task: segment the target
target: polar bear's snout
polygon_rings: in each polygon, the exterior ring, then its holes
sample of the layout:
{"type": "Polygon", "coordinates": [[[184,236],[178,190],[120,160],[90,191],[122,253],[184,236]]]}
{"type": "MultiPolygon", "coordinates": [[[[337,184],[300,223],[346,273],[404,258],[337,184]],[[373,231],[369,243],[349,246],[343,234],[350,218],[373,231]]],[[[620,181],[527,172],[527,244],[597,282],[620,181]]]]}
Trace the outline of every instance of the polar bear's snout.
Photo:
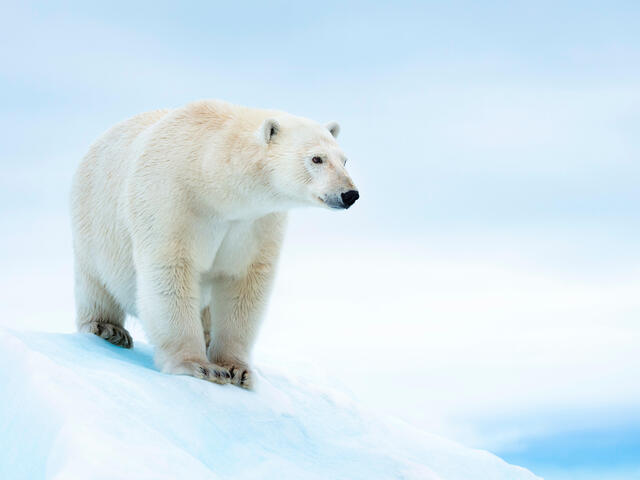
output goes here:
{"type": "Polygon", "coordinates": [[[312,191],[320,190],[324,194],[316,195],[328,208],[341,210],[350,208],[360,197],[358,189],[350,177],[346,170],[344,156],[341,152],[338,154],[333,154],[334,158],[322,163],[319,169],[313,172],[312,191]]]}
{"type": "Polygon", "coordinates": [[[347,191],[340,194],[329,195],[323,200],[326,205],[332,209],[347,209],[354,204],[359,197],[359,191],[352,189],[347,191]]]}

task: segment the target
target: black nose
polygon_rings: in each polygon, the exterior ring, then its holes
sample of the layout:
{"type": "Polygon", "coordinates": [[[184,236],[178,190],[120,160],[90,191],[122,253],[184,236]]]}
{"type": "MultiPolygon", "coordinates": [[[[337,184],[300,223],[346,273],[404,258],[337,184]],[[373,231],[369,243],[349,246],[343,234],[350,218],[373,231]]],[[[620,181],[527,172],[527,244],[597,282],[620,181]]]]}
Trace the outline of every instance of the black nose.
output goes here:
{"type": "Polygon", "coordinates": [[[356,199],[357,201],[359,197],[359,192],[355,190],[351,190],[341,194],[341,197],[345,208],[348,208],[355,203],[356,199]]]}

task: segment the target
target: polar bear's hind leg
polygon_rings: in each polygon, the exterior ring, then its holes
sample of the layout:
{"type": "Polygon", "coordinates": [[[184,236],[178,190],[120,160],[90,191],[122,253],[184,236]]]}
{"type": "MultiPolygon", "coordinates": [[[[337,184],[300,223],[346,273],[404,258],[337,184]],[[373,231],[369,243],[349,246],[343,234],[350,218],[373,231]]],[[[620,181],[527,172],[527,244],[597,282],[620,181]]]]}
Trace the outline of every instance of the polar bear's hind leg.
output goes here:
{"type": "Polygon", "coordinates": [[[77,313],[76,322],[78,331],[84,333],[92,333],[117,346],[130,349],[133,345],[133,341],[129,333],[124,327],[125,314],[123,310],[113,297],[102,284],[84,272],[77,270],[75,290],[77,313]]]}

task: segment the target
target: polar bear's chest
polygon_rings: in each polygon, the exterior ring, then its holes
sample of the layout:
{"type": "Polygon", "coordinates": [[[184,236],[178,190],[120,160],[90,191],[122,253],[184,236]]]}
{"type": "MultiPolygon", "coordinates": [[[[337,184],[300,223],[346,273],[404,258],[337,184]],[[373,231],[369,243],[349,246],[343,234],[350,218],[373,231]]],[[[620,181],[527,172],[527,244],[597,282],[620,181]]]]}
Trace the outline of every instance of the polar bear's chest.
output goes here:
{"type": "Polygon", "coordinates": [[[200,232],[204,235],[198,240],[197,257],[198,270],[202,273],[203,281],[213,280],[215,276],[224,275],[235,276],[244,274],[252,263],[258,249],[257,240],[254,233],[254,223],[249,221],[223,222],[212,227],[206,232],[200,232]]]}

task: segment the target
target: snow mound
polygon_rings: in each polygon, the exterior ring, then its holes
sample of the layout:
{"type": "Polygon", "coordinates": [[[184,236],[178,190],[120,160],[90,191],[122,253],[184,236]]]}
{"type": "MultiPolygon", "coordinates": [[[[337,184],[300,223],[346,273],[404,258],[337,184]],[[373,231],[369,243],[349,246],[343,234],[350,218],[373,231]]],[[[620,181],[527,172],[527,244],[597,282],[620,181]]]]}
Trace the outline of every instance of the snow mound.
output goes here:
{"type": "Polygon", "coordinates": [[[362,410],[345,396],[269,370],[258,370],[256,391],[248,392],[232,386],[221,386],[188,377],[162,375],[153,366],[151,348],[138,342],[132,351],[113,346],[95,336],[14,332],[0,329],[0,479],[32,479],[81,480],[92,479],[172,479],[338,479],[503,480],[537,479],[527,470],[509,465],[489,452],[470,449],[412,428],[402,422],[382,419],[362,410]]]}

